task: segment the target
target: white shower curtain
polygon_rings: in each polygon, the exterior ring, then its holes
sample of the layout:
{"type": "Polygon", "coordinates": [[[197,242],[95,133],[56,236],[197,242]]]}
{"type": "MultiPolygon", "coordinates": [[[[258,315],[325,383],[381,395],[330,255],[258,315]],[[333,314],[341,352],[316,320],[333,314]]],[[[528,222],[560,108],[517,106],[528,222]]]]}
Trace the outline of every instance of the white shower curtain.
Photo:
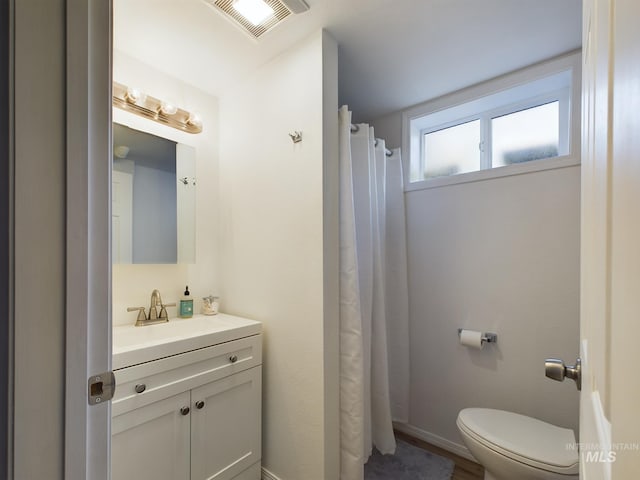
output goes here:
{"type": "Polygon", "coordinates": [[[392,403],[394,407],[394,417],[401,420],[407,409],[408,375],[408,328],[406,278],[406,251],[400,151],[396,150],[391,157],[387,157],[384,141],[375,139],[373,129],[365,124],[358,125],[358,132],[351,133],[351,115],[346,106],[339,110],[340,142],[340,337],[341,363],[340,381],[341,395],[341,480],[361,480],[364,474],[363,466],[371,453],[373,444],[382,453],[393,453],[395,449],[392,421],[392,403]],[[389,366],[395,371],[404,368],[399,379],[394,379],[392,395],[390,393],[389,366]],[[388,349],[389,343],[394,347],[392,353],[388,349]],[[386,219],[390,212],[394,217],[386,219]],[[391,228],[402,231],[391,232],[391,228]],[[398,263],[391,266],[390,261],[398,263]]]}

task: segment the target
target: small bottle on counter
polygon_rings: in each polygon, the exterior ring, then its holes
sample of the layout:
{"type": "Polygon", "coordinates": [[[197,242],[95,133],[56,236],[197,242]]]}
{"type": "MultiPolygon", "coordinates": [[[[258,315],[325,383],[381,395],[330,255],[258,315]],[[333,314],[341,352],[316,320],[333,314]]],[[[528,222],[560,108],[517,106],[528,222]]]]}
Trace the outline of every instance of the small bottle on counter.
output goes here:
{"type": "Polygon", "coordinates": [[[188,286],[186,286],[184,294],[180,301],[179,316],[182,318],[189,318],[193,316],[193,300],[190,296],[190,292],[189,291],[188,286]]]}

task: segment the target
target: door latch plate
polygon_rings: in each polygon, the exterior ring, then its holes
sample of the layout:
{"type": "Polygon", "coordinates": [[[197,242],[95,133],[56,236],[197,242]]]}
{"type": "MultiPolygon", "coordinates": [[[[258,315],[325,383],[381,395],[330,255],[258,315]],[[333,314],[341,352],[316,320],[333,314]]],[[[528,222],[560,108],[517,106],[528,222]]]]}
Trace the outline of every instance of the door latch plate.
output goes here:
{"type": "Polygon", "coordinates": [[[89,405],[97,405],[103,403],[112,399],[114,395],[116,386],[115,376],[113,372],[107,372],[96,375],[92,375],[88,380],[88,401],[89,405]]]}

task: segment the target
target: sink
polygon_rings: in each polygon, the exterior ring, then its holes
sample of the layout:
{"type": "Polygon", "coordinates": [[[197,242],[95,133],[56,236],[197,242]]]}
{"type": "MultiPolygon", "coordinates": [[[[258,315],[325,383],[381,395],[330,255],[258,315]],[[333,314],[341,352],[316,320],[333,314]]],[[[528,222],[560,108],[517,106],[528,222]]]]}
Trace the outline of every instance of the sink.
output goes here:
{"type": "Polygon", "coordinates": [[[132,325],[113,327],[112,369],[115,370],[198,349],[261,333],[261,322],[221,313],[213,316],[195,315],[191,318],[185,319],[177,318],[165,323],[141,327],[136,327],[132,325]]]}

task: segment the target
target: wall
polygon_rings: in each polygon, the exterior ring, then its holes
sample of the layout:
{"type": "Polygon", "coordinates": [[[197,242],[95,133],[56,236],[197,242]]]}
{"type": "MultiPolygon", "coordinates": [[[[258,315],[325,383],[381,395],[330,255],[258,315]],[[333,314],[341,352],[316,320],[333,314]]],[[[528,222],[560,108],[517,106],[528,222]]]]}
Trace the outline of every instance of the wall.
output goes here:
{"type": "MultiPolygon", "coordinates": [[[[115,122],[196,148],[196,173],[197,179],[196,202],[196,262],[189,264],[159,265],[113,265],[113,325],[133,324],[137,314],[125,312],[128,306],[149,306],[151,291],[155,288],[159,289],[166,304],[178,301],[184,290],[185,285],[189,285],[194,301],[194,310],[199,312],[201,296],[219,293],[218,244],[217,224],[218,220],[218,147],[219,141],[218,100],[179,79],[167,75],[118,51],[114,51],[113,77],[116,82],[135,87],[148,94],[157,98],[170,100],[181,108],[191,111],[197,111],[203,120],[203,132],[199,134],[189,134],[115,108],[113,112],[115,122]]],[[[177,310],[169,308],[170,317],[177,317],[177,310]]]]}
{"type": "Polygon", "coordinates": [[[9,348],[10,328],[10,319],[12,315],[10,288],[12,280],[12,260],[13,256],[12,239],[12,228],[10,222],[13,207],[12,203],[13,181],[10,174],[13,170],[13,162],[10,145],[10,125],[12,121],[12,113],[9,106],[13,104],[11,97],[12,91],[9,86],[10,77],[9,73],[13,68],[10,58],[10,47],[13,40],[13,23],[9,22],[11,2],[3,2],[0,6],[0,38],[0,93],[0,147],[0,156],[8,160],[0,163],[0,302],[0,431],[8,433],[0,436],[0,475],[9,478],[8,463],[8,440],[11,435],[9,428],[9,369],[11,352],[9,348]]]}
{"type": "Polygon", "coordinates": [[[260,68],[220,98],[221,131],[220,264],[223,283],[221,303],[223,311],[263,321],[264,330],[263,419],[263,467],[282,480],[320,480],[338,478],[337,331],[337,209],[337,45],[327,34],[319,32],[260,68]],[[295,130],[302,131],[303,141],[294,145],[288,135],[295,130]]]}
{"type": "Polygon", "coordinates": [[[408,241],[411,355],[410,425],[460,446],[455,420],[460,409],[475,406],[510,410],[563,426],[578,429],[578,393],[573,382],[557,383],[544,377],[544,359],[553,355],[570,363],[578,356],[579,330],[579,265],[580,167],[571,167],[406,193],[408,241]],[[498,345],[481,351],[470,350],[457,344],[457,327],[498,333],[498,345]]]}
{"type": "Polygon", "coordinates": [[[9,341],[9,347],[14,355],[10,388],[13,400],[9,411],[12,447],[13,474],[3,478],[29,479],[44,478],[55,480],[64,478],[65,394],[65,283],[66,235],[65,228],[66,164],[65,91],[67,79],[65,69],[65,2],[58,0],[37,4],[30,2],[12,2],[14,33],[14,81],[13,140],[15,160],[13,202],[14,287],[13,291],[13,337],[9,341]]]}
{"type": "MultiPolygon", "coordinates": [[[[400,427],[435,444],[463,454],[467,453],[460,439],[455,422],[458,412],[465,407],[489,407],[513,411],[578,430],[578,393],[573,382],[557,383],[544,377],[544,358],[555,356],[571,364],[578,355],[579,335],[580,166],[575,166],[406,192],[408,266],[409,270],[411,383],[409,423],[400,427]],[[457,328],[466,328],[498,333],[498,344],[478,352],[458,345],[457,328]]],[[[377,136],[386,138],[389,145],[402,145],[402,112],[397,112],[373,121],[377,136]]],[[[453,104],[466,101],[481,91],[486,95],[493,86],[491,81],[448,95],[453,104]]],[[[579,124],[576,120],[573,126],[573,151],[579,151],[579,124]]],[[[579,105],[579,79],[574,79],[574,105],[579,105]]],[[[440,107],[449,100],[443,97],[432,101],[440,107]]],[[[579,108],[573,112],[574,118],[580,118],[579,108]]],[[[526,76],[524,69],[514,75],[526,76]]],[[[509,81],[506,75],[499,82],[509,81]]]]}
{"type": "Polygon", "coordinates": [[[379,118],[369,123],[374,126],[376,136],[380,138],[384,138],[387,148],[393,149],[394,148],[398,148],[402,146],[402,112],[395,112],[379,118]]]}

